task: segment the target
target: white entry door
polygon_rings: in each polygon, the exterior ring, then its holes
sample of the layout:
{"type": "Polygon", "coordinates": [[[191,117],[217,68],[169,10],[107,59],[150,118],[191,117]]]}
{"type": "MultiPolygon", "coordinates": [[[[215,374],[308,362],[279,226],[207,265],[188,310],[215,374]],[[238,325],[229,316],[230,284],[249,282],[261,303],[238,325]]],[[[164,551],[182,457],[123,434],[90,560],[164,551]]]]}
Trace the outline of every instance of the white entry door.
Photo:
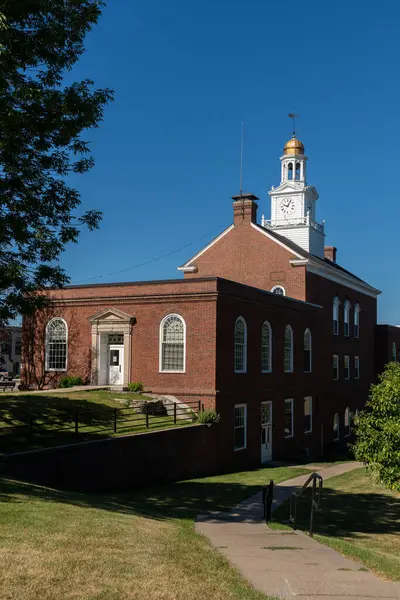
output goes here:
{"type": "Polygon", "coordinates": [[[124,377],[124,350],[123,346],[119,345],[109,345],[109,383],[116,385],[123,385],[124,377]]]}
{"type": "Polygon", "coordinates": [[[261,402],[261,464],[272,460],[272,401],[261,402]]]}

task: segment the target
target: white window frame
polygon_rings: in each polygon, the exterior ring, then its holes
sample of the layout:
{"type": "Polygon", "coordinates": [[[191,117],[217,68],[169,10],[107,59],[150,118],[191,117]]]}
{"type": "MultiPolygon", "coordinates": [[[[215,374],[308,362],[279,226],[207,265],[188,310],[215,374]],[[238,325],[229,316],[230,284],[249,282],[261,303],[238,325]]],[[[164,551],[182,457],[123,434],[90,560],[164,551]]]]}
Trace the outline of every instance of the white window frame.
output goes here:
{"type": "Polygon", "coordinates": [[[333,430],[334,432],[334,441],[338,441],[340,438],[340,421],[338,413],[335,413],[333,422],[334,424],[333,430]],[[337,429],[335,428],[336,424],[337,422],[337,429]]]}
{"type": "Polygon", "coordinates": [[[272,328],[269,322],[270,321],[266,321],[262,324],[261,339],[261,372],[264,373],[272,373],[272,328]],[[264,348],[263,339],[263,331],[265,326],[267,327],[269,335],[268,354],[268,362],[267,369],[263,369],[262,358],[263,346],[264,348]]]}
{"type": "Polygon", "coordinates": [[[171,373],[180,374],[186,372],[186,323],[184,318],[180,314],[174,313],[170,313],[162,319],[160,324],[159,331],[159,373],[171,373]],[[173,370],[163,369],[163,354],[162,352],[164,340],[164,324],[170,317],[175,317],[179,319],[183,324],[183,369],[173,370]]]}
{"type": "Polygon", "coordinates": [[[348,355],[344,355],[344,364],[343,362],[344,368],[344,379],[349,381],[351,373],[349,372],[351,371],[350,366],[350,356],[348,355]],[[347,362],[347,367],[346,365],[347,362]]]}
{"type": "Polygon", "coordinates": [[[234,373],[247,373],[247,324],[245,319],[241,315],[235,320],[234,333],[234,373]],[[244,326],[244,332],[243,355],[243,369],[236,369],[236,351],[237,350],[236,345],[236,327],[239,322],[242,322],[244,326]]]}
{"type": "Polygon", "coordinates": [[[393,342],[392,345],[392,354],[391,361],[393,362],[397,362],[397,347],[396,342],[393,342]]]}
{"type": "Polygon", "coordinates": [[[351,427],[350,412],[349,407],[346,407],[344,414],[344,437],[349,437],[351,434],[351,427]],[[346,433],[346,429],[347,429],[348,433],[346,433]]]}
{"type": "Polygon", "coordinates": [[[61,317],[54,317],[46,324],[45,341],[45,370],[51,372],[67,372],[68,368],[68,334],[69,336],[68,326],[65,320],[61,317]],[[64,323],[66,334],[66,351],[65,368],[57,369],[49,367],[49,344],[50,346],[49,337],[49,328],[52,322],[60,320],[64,323]]]}
{"type": "MultiPolygon", "coordinates": [[[[332,369],[334,368],[334,364],[336,361],[336,365],[337,377],[333,377],[334,382],[335,381],[339,380],[339,356],[336,354],[334,354],[333,357],[332,369]]],[[[332,374],[333,376],[333,371],[332,374]]]]}
{"type": "Polygon", "coordinates": [[[312,371],[312,336],[311,332],[309,328],[306,328],[305,332],[304,330],[304,341],[303,339],[304,347],[304,354],[306,350],[305,346],[305,342],[306,334],[308,333],[309,338],[310,352],[310,361],[309,370],[305,370],[305,368],[304,367],[304,372],[307,373],[311,373],[312,371]]]}
{"type": "Polygon", "coordinates": [[[333,301],[333,334],[335,335],[339,335],[340,328],[339,321],[339,311],[340,301],[339,299],[336,295],[333,301]],[[336,327],[335,325],[336,322],[336,327]]]}
{"type": "Polygon", "coordinates": [[[289,324],[285,326],[284,337],[284,372],[287,373],[293,373],[294,371],[293,356],[293,330],[290,324],[289,324]],[[290,333],[290,365],[289,369],[286,369],[285,363],[286,353],[286,332],[289,331],[290,333]]]}
{"type": "Polygon", "coordinates": [[[289,398],[284,400],[284,410],[286,407],[286,403],[289,402],[291,403],[291,434],[286,434],[284,431],[284,438],[287,439],[294,437],[294,400],[293,398],[289,398]]]}
{"type": "Polygon", "coordinates": [[[354,309],[354,321],[353,332],[354,338],[358,339],[359,337],[359,321],[360,305],[356,302],[354,309]]]}
{"type": "Polygon", "coordinates": [[[305,409],[306,405],[306,401],[309,401],[310,411],[309,415],[310,417],[310,429],[304,429],[304,433],[308,434],[311,433],[312,433],[313,427],[313,408],[312,397],[310,396],[306,397],[304,397],[304,416],[306,416],[305,409]]]}
{"type": "Polygon", "coordinates": [[[286,292],[285,288],[281,285],[276,285],[271,288],[271,292],[275,294],[275,295],[282,296],[286,296],[286,292]],[[277,289],[280,289],[284,292],[281,294],[277,294],[276,291],[277,289]]]}
{"type": "Polygon", "coordinates": [[[235,418],[236,408],[244,408],[244,417],[243,415],[244,421],[244,446],[240,447],[234,447],[234,452],[243,450],[247,448],[247,404],[245,403],[240,403],[242,404],[238,404],[234,405],[234,445],[235,443],[235,430],[238,428],[235,423],[235,418]]]}
{"type": "Polygon", "coordinates": [[[345,338],[350,336],[350,318],[351,304],[349,300],[346,300],[344,304],[344,334],[345,338]]]}
{"type": "Polygon", "coordinates": [[[354,379],[356,379],[356,380],[360,379],[360,361],[359,356],[355,356],[354,359],[354,379]]]}

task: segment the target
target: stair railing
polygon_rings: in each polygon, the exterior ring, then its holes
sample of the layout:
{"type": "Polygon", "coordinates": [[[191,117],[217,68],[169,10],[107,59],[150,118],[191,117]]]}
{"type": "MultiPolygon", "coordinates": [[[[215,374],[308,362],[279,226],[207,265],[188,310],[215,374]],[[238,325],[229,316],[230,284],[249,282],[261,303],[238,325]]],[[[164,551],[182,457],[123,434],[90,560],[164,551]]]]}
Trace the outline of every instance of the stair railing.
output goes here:
{"type": "Polygon", "coordinates": [[[293,526],[293,529],[296,529],[297,521],[297,511],[298,501],[312,481],[312,498],[310,515],[309,536],[313,537],[314,514],[314,510],[319,508],[321,502],[323,482],[323,478],[318,473],[314,472],[310,476],[299,491],[292,493],[290,504],[290,517],[289,519],[293,526]],[[318,489],[317,486],[317,480],[318,482],[318,489]]]}

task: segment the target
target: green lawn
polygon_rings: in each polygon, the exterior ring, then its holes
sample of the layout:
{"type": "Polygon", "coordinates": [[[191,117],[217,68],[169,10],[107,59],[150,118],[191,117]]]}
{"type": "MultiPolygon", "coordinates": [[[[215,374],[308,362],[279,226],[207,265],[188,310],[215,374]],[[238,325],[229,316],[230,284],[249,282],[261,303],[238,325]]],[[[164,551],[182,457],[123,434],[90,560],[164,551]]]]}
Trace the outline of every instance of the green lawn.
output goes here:
{"type": "MultiPolygon", "coordinates": [[[[117,415],[117,435],[145,431],[149,429],[174,426],[173,416],[149,416],[147,422],[145,415],[135,412],[117,400],[141,399],[145,400],[150,398],[142,395],[125,393],[121,394],[104,390],[96,390],[73,392],[66,390],[62,392],[22,393],[0,394],[0,454],[48,446],[103,438],[115,435],[114,430],[115,410],[117,415]],[[76,422],[79,426],[76,434],[76,422]]],[[[190,421],[178,420],[179,425],[191,423],[190,421]]]]}
{"type": "Polygon", "coordinates": [[[193,519],[199,511],[226,509],[253,494],[272,478],[277,482],[305,473],[304,469],[282,468],[266,468],[252,471],[182,482],[129,494],[91,495],[63,492],[3,479],[0,492],[0,585],[2,600],[158,600],[266,600],[266,596],[252,589],[228,563],[222,555],[212,548],[206,539],[195,533],[193,519]]]}
{"type": "MultiPolygon", "coordinates": [[[[366,474],[365,469],[356,470],[330,479],[324,483],[322,504],[320,510],[316,512],[315,530],[315,539],[328,545],[335,549],[360,561],[369,568],[395,581],[400,581],[400,495],[372,482],[366,474]]],[[[310,502],[309,493],[299,505],[299,528],[307,530],[309,522],[310,502]]],[[[286,524],[289,513],[289,507],[286,503],[274,513],[275,527],[279,528],[280,524],[286,524]]]]}

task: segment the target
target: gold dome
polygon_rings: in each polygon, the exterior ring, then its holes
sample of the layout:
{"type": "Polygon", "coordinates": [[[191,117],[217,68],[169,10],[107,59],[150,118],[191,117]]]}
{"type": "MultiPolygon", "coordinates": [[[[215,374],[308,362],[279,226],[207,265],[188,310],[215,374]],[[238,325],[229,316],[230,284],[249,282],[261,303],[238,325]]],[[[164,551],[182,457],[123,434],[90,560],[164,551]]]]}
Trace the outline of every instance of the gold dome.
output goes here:
{"type": "Polygon", "coordinates": [[[284,149],[284,154],[287,155],[293,155],[304,154],[304,146],[301,141],[300,141],[294,136],[285,144],[284,149]]]}

